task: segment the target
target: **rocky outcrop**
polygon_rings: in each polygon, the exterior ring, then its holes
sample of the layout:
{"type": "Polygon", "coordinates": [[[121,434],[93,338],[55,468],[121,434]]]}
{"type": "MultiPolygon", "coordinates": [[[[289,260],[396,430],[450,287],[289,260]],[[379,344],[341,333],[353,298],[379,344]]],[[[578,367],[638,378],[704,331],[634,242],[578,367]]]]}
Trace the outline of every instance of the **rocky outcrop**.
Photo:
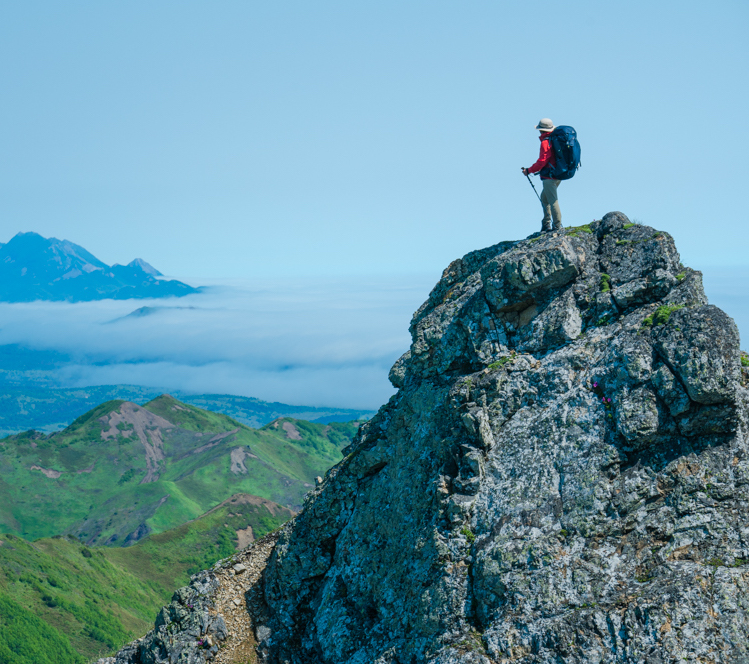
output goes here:
{"type": "Polygon", "coordinates": [[[412,347],[390,370],[397,394],[362,428],[343,459],[308,496],[303,511],[283,529],[262,577],[263,602],[252,609],[259,661],[275,664],[349,663],[410,664],[641,662],[749,662],[749,465],[747,369],[743,369],[737,327],[726,314],[706,302],[699,273],[682,266],[671,236],[612,213],[587,226],[493,246],[453,261],[411,323],[412,347]]]}

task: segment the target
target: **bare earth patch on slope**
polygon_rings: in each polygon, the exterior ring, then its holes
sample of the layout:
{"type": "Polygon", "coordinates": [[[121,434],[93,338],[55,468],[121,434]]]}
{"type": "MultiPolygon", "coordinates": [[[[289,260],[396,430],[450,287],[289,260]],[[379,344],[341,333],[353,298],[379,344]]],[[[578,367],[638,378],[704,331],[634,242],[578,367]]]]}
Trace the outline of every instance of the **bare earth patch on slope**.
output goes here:
{"type": "Polygon", "coordinates": [[[174,425],[163,418],[131,402],[124,402],[118,410],[100,419],[104,424],[109,426],[108,430],[102,430],[101,437],[105,440],[121,435],[126,438],[130,437],[129,429],[121,430],[118,425],[130,425],[145,449],[146,455],[147,473],[141,484],[155,482],[159,477],[159,464],[165,460],[163,445],[162,429],[173,429],[174,425]]]}
{"type": "Polygon", "coordinates": [[[46,477],[52,479],[56,479],[60,477],[62,473],[58,471],[51,469],[46,469],[37,465],[32,465],[30,469],[33,470],[38,470],[42,472],[46,477]]]}

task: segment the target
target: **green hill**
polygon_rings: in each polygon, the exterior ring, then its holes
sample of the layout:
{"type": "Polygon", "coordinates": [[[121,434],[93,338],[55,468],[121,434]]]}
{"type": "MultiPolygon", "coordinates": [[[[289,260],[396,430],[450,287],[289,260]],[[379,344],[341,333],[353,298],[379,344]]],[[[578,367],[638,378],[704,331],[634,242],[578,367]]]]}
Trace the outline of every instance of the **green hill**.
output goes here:
{"type": "Polygon", "coordinates": [[[28,542],[11,534],[0,535],[0,663],[7,664],[78,664],[106,654],[146,632],[160,607],[168,601],[174,589],[187,583],[190,573],[203,569],[277,527],[293,515],[288,509],[252,495],[237,494],[197,519],[171,530],[148,537],[129,547],[87,547],[72,536],[49,538],[28,542]]]}
{"type": "Polygon", "coordinates": [[[259,429],[252,429],[229,417],[184,404],[165,394],[142,406],[126,401],[111,401],[94,408],[58,433],[47,435],[32,431],[0,439],[0,530],[31,540],[70,533],[90,545],[128,546],[147,536],[172,529],[209,511],[235,493],[248,493],[296,510],[306,494],[316,479],[341,458],[340,449],[349,443],[356,431],[356,423],[317,424],[288,418],[279,419],[259,429]]]}

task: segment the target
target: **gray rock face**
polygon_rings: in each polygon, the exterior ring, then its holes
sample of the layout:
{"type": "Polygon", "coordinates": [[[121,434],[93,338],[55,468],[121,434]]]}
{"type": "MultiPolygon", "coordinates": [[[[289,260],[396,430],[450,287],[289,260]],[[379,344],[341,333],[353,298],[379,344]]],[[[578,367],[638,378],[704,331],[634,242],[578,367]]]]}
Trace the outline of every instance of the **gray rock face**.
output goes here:
{"type": "Polygon", "coordinates": [[[749,357],[740,353],[737,329],[730,318],[706,302],[699,273],[682,267],[671,237],[612,213],[588,226],[490,247],[453,262],[411,322],[412,345],[389,373],[398,393],[364,426],[337,466],[308,495],[303,511],[283,529],[263,575],[264,606],[253,615],[259,660],[268,664],[381,664],[602,663],[749,662],[749,389],[749,357]]]}
{"type": "Polygon", "coordinates": [[[587,227],[491,247],[453,262],[411,322],[412,346],[390,372],[398,393],[363,427],[344,458],[309,495],[304,509],[283,532],[265,572],[266,628],[259,652],[268,663],[364,663],[614,662],[749,661],[749,474],[746,375],[741,373],[738,331],[730,318],[706,302],[699,273],[682,267],[669,235],[631,223],[619,212],[587,227]]]}
{"type": "Polygon", "coordinates": [[[739,378],[739,365],[735,358],[739,340],[739,333],[734,321],[718,308],[708,305],[696,309],[675,311],[670,322],[658,336],[656,348],[683,383],[691,399],[698,403],[713,404],[733,401],[733,393],[739,378]]]}

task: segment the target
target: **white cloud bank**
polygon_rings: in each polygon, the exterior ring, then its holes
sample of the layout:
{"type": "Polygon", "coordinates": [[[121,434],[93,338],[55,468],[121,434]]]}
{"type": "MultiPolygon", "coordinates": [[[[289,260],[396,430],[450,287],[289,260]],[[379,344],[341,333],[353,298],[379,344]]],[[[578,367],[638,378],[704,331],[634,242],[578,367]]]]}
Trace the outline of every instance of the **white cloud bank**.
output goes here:
{"type": "MultiPolygon", "coordinates": [[[[293,280],[268,282],[215,281],[201,294],[175,299],[152,301],[106,301],[70,304],[43,302],[24,304],[0,304],[0,344],[18,344],[37,349],[53,349],[69,354],[72,361],[53,374],[61,387],[124,383],[200,393],[230,393],[295,404],[373,409],[385,402],[394,391],[386,378],[391,365],[410,345],[408,326],[412,314],[426,298],[437,275],[415,277],[293,280]],[[140,307],[154,307],[148,315],[128,316],[140,307]]],[[[744,340],[749,339],[749,272],[745,269],[705,268],[705,286],[711,302],[722,308],[737,321],[744,340]]]]}
{"type": "Polygon", "coordinates": [[[238,394],[287,403],[358,408],[377,408],[394,392],[386,377],[391,365],[410,345],[408,326],[413,311],[423,302],[435,280],[432,276],[392,279],[323,279],[265,282],[214,282],[203,293],[177,299],[142,301],[105,301],[68,304],[47,302],[0,305],[0,344],[19,344],[36,349],[53,349],[70,355],[71,362],[54,373],[61,387],[125,383],[175,390],[238,394]],[[151,307],[146,315],[129,315],[142,307],[151,307]]]}

